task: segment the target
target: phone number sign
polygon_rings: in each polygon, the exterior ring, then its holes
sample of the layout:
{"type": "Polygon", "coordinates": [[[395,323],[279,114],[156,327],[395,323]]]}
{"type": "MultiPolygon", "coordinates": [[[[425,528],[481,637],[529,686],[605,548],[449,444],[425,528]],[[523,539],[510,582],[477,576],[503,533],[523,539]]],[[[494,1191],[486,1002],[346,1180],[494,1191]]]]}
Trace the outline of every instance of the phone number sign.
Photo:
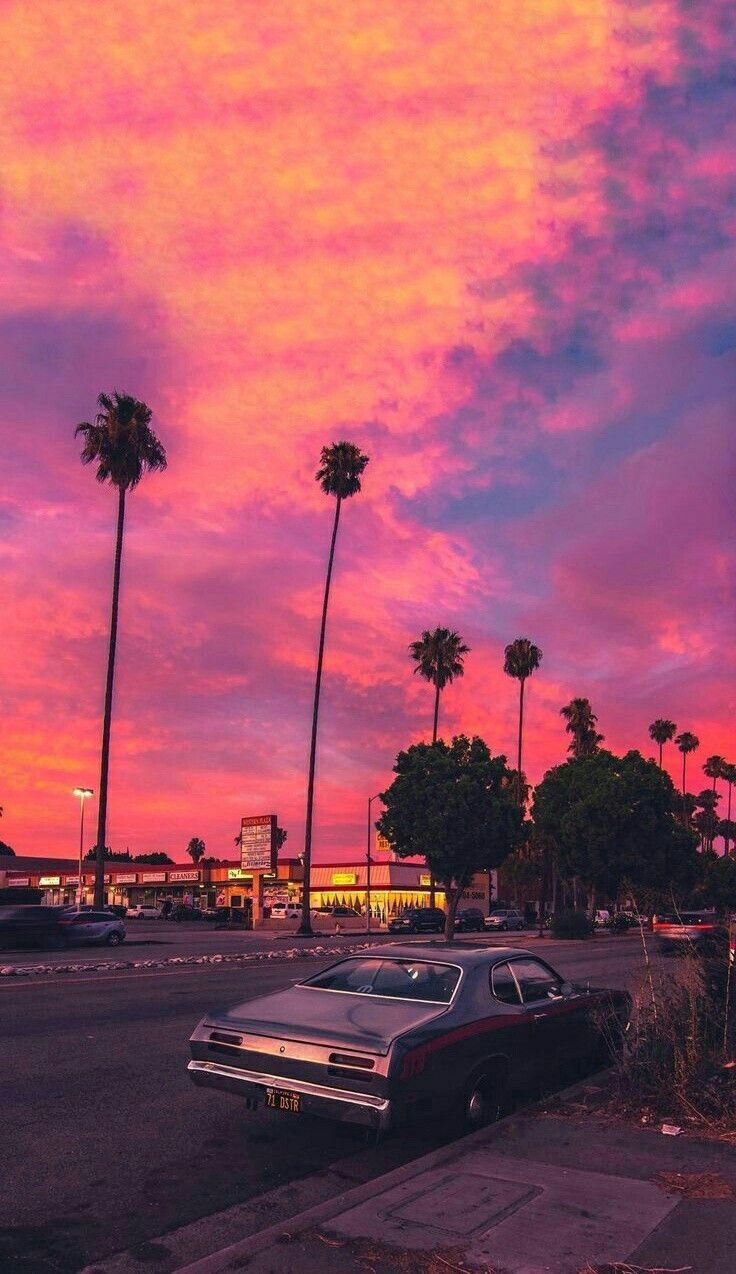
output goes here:
{"type": "Polygon", "coordinates": [[[275,815],[245,817],[241,818],[241,870],[276,870],[276,833],[277,819],[275,815]]]}

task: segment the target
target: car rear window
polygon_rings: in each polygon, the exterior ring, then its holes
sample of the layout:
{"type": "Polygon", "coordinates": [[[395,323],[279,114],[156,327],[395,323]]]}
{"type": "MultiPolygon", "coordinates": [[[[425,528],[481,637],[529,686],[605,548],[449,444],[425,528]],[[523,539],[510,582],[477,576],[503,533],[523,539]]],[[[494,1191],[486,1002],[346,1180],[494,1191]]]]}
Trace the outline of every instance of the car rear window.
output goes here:
{"type": "Polygon", "coordinates": [[[454,966],[424,961],[370,958],[356,958],[343,961],[306,981],[302,985],[318,989],[438,1003],[449,1003],[460,979],[460,969],[454,966]]]}
{"type": "Polygon", "coordinates": [[[508,963],[494,965],[491,972],[491,990],[496,999],[506,1004],[521,1005],[521,1000],[519,990],[508,963]]]}

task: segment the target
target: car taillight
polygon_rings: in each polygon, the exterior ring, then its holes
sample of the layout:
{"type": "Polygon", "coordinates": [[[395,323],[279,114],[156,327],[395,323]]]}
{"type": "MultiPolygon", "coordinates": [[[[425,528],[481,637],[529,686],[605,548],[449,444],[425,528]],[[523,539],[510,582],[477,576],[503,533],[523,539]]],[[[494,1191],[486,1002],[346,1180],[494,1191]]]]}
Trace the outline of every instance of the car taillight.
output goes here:
{"type": "Polygon", "coordinates": [[[329,1056],[329,1062],[333,1064],[345,1067],[351,1067],[368,1070],[374,1069],[376,1062],[372,1059],[355,1055],[339,1053],[331,1053],[329,1056]]]}

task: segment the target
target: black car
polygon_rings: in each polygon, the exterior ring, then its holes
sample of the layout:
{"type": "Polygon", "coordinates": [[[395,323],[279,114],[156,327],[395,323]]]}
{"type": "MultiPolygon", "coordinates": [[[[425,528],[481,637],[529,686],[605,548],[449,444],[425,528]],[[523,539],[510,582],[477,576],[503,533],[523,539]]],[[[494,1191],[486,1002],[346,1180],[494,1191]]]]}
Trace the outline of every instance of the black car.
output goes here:
{"type": "Polygon", "coordinates": [[[391,919],[388,924],[388,932],[397,933],[444,932],[445,924],[445,914],[440,908],[425,907],[408,909],[399,915],[391,919]]]}
{"type": "Polygon", "coordinates": [[[467,908],[457,914],[455,921],[455,931],[460,933],[465,932],[484,932],[484,913],[479,908],[467,908]]]}
{"type": "Polygon", "coordinates": [[[203,913],[201,909],[185,904],[175,904],[165,917],[166,920],[179,922],[186,921],[201,921],[203,918],[203,913]]]}
{"type": "Polygon", "coordinates": [[[407,1122],[451,1119],[462,1127],[476,1128],[494,1119],[509,1097],[589,1064],[599,1064],[626,1027],[632,1001],[626,992],[573,984],[544,961],[524,949],[464,945],[442,949],[430,943],[387,945],[349,956],[294,986],[205,1014],[191,1037],[189,1071],[193,1083],[239,1096],[249,1111],[272,1111],[289,1120],[306,1113],[366,1125],[378,1131],[407,1122]]]}
{"type": "Polygon", "coordinates": [[[51,949],[59,949],[65,946],[65,934],[62,921],[67,911],[63,908],[40,905],[0,906],[0,948],[9,949],[24,947],[51,949]]]}

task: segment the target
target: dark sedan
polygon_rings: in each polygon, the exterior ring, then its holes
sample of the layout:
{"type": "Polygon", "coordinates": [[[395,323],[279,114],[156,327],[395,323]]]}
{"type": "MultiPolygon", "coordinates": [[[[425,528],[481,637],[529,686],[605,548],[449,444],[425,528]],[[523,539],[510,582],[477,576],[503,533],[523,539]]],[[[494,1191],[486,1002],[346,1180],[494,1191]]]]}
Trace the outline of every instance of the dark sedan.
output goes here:
{"type": "Polygon", "coordinates": [[[388,927],[389,932],[396,933],[415,933],[426,932],[443,933],[445,926],[445,914],[440,908],[427,907],[409,908],[389,920],[388,927]]]}
{"type": "Polygon", "coordinates": [[[381,1129],[418,1118],[449,1116],[464,1127],[477,1127],[494,1118],[509,1094],[563,1071],[572,1063],[597,1061],[605,1051],[601,1020],[608,1015],[607,1039],[627,1021],[631,999],[624,993],[573,985],[534,954],[515,948],[439,947],[423,945],[377,947],[368,954],[347,957],[294,987],[204,1017],[191,1037],[190,1075],[194,1083],[242,1096],[248,1109],[263,1107],[291,1115],[310,1113],[381,1129]]]}

